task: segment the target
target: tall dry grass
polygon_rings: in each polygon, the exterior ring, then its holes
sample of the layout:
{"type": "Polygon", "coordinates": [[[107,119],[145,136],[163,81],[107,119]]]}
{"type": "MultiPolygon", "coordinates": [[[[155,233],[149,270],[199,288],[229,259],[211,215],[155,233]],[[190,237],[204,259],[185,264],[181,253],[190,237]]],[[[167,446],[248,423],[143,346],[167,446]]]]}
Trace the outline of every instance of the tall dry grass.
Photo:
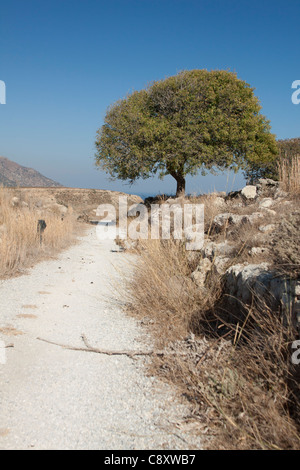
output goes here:
{"type": "Polygon", "coordinates": [[[300,155],[297,155],[290,158],[281,158],[278,165],[279,177],[280,185],[282,189],[292,195],[296,196],[300,196],[300,155]]]}
{"type": "Polygon", "coordinates": [[[151,328],[158,349],[165,348],[172,351],[171,355],[158,356],[152,365],[156,374],[176,385],[178,389],[191,403],[191,413],[199,422],[199,434],[206,426],[214,439],[207,442],[207,448],[226,449],[300,449],[300,400],[299,367],[291,364],[291,345],[297,336],[297,332],[290,322],[284,322],[281,316],[267,307],[261,298],[246,310],[242,321],[228,322],[228,313],[222,302],[222,278],[216,274],[208,278],[204,289],[197,287],[189,277],[198,260],[186,252],[179,242],[146,241],[135,270],[135,276],[129,281],[128,290],[129,310],[151,328]]]}
{"type": "Polygon", "coordinates": [[[0,278],[14,274],[31,265],[35,262],[45,257],[50,256],[59,250],[67,246],[72,238],[74,224],[72,214],[67,215],[64,219],[58,214],[52,213],[48,211],[38,213],[33,206],[25,204],[12,205],[12,193],[4,188],[0,188],[0,278]],[[45,230],[41,242],[37,229],[38,219],[45,219],[47,226],[45,230]]]}
{"type": "MultiPolygon", "coordinates": [[[[173,353],[157,357],[152,364],[156,374],[176,385],[181,394],[188,398],[191,404],[191,414],[199,423],[199,434],[206,428],[207,443],[205,448],[222,449],[300,449],[300,397],[299,366],[291,364],[291,344],[298,336],[291,322],[285,322],[279,312],[272,311],[265,303],[264,299],[256,298],[252,306],[246,306],[243,316],[236,315],[228,305],[222,291],[222,277],[214,270],[207,276],[204,288],[199,287],[191,280],[191,275],[201,261],[201,254],[187,251],[183,242],[171,240],[144,240],[135,268],[135,274],[127,283],[128,309],[152,330],[158,349],[165,348],[173,353]]],[[[211,222],[218,209],[211,204],[211,198],[200,198],[205,205],[205,229],[211,236],[211,222]]],[[[258,229],[255,225],[250,232],[248,225],[243,236],[253,238],[258,229]]],[[[224,235],[218,234],[217,240],[221,242],[224,235]]],[[[230,260],[234,265],[237,261],[234,257],[230,260]]]]}

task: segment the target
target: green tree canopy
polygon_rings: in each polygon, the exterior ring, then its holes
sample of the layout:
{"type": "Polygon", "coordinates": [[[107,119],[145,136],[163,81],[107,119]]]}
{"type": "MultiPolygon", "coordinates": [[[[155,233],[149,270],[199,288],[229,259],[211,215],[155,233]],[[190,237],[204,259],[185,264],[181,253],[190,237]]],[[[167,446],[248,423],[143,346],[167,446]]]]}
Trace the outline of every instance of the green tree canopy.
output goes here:
{"type": "Polygon", "coordinates": [[[108,109],[104,123],[97,133],[95,158],[97,166],[109,173],[112,177],[133,182],[139,178],[148,178],[157,173],[161,176],[170,175],[174,177],[177,183],[177,194],[184,192],[186,175],[196,175],[199,170],[203,172],[228,169],[247,169],[250,165],[264,164],[273,159],[278,152],[274,135],[270,133],[270,122],[260,113],[261,107],[250,86],[245,82],[237,78],[236,74],[226,71],[191,70],[181,72],[174,76],[153,83],[143,90],[133,92],[123,99],[116,102],[108,109]]]}

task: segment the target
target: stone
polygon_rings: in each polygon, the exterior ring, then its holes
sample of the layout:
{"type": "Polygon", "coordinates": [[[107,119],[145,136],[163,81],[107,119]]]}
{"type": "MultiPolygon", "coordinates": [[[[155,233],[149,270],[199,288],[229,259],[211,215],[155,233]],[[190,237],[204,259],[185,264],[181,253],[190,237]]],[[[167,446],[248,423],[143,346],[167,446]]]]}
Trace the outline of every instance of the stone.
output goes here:
{"type": "Polygon", "coordinates": [[[213,223],[212,225],[214,229],[218,232],[230,225],[239,225],[243,224],[248,223],[250,222],[249,217],[246,215],[242,215],[230,213],[224,213],[218,215],[213,219],[213,223]]]}
{"type": "Polygon", "coordinates": [[[265,212],[271,216],[276,216],[277,214],[275,210],[270,209],[266,208],[265,210],[264,208],[264,212],[265,212]]]}
{"type": "Polygon", "coordinates": [[[259,226],[259,231],[263,233],[273,232],[276,228],[276,225],[274,224],[266,224],[268,225],[259,226]]]}
{"type": "Polygon", "coordinates": [[[246,304],[251,304],[253,292],[263,296],[270,284],[272,275],[270,275],[268,263],[261,263],[259,264],[239,264],[231,266],[225,273],[225,289],[228,296],[228,302],[234,303],[237,301],[246,304]]]}
{"type": "Polygon", "coordinates": [[[260,186],[264,188],[268,186],[278,187],[279,186],[279,182],[277,181],[275,181],[269,178],[259,178],[258,183],[260,186]]]}
{"type": "Polygon", "coordinates": [[[224,275],[231,261],[231,258],[222,256],[218,256],[213,260],[213,264],[212,268],[213,272],[220,276],[224,275]]]}
{"type": "Polygon", "coordinates": [[[260,212],[256,212],[252,213],[252,214],[248,216],[248,218],[251,224],[255,223],[259,219],[264,217],[264,214],[260,212]]]}
{"type": "Polygon", "coordinates": [[[230,244],[226,239],[224,242],[218,243],[210,241],[207,241],[204,246],[202,250],[202,253],[203,257],[208,257],[212,262],[214,258],[218,256],[232,256],[235,254],[236,250],[235,246],[230,244]]]}
{"type": "Polygon", "coordinates": [[[250,256],[254,256],[267,255],[269,252],[268,248],[264,247],[252,247],[248,252],[248,253],[250,256]]]}
{"type": "Polygon", "coordinates": [[[255,297],[261,298],[267,306],[275,311],[281,311],[282,317],[285,325],[289,324],[291,320],[294,325],[299,328],[298,311],[298,304],[299,300],[296,293],[300,291],[299,281],[290,278],[285,276],[280,277],[276,271],[272,271],[268,262],[258,264],[239,264],[232,266],[226,270],[224,277],[225,292],[228,297],[228,303],[232,305],[234,312],[243,311],[245,305],[250,305],[255,297]]]}
{"type": "Polygon", "coordinates": [[[13,197],[11,200],[11,204],[13,207],[17,207],[20,203],[20,199],[17,197],[13,197]]]}
{"type": "Polygon", "coordinates": [[[223,197],[218,196],[216,197],[212,197],[209,201],[209,203],[216,207],[220,209],[226,208],[226,203],[223,197]]]}
{"type": "Polygon", "coordinates": [[[274,200],[271,198],[263,198],[261,202],[259,204],[259,208],[262,209],[266,209],[270,207],[274,204],[274,200]]]}
{"type": "Polygon", "coordinates": [[[249,200],[254,200],[257,196],[257,190],[256,186],[252,185],[246,185],[241,191],[242,196],[246,199],[249,200]]]}
{"type": "Polygon", "coordinates": [[[191,279],[196,283],[198,287],[204,287],[206,279],[208,272],[210,272],[212,268],[212,262],[207,258],[203,258],[196,269],[191,275],[191,279]]]}
{"type": "Polygon", "coordinates": [[[180,205],[188,201],[186,201],[184,196],[180,196],[176,198],[170,198],[166,200],[166,203],[171,204],[180,204],[180,205]]]}
{"type": "Polygon", "coordinates": [[[287,198],[289,195],[288,193],[284,191],[280,188],[279,188],[275,191],[274,196],[275,199],[287,198]]]}
{"type": "Polygon", "coordinates": [[[200,240],[200,238],[204,240],[204,229],[203,224],[195,224],[185,228],[183,233],[184,233],[185,240],[189,242],[192,241],[194,241],[196,238],[197,236],[200,240]]]}

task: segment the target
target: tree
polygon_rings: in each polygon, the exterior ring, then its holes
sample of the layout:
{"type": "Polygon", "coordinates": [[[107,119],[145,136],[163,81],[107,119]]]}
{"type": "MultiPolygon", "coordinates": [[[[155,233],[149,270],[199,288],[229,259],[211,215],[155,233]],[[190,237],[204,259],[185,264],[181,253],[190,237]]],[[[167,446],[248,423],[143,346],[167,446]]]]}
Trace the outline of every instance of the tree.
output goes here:
{"type": "Polygon", "coordinates": [[[269,121],[260,113],[261,107],[250,86],[245,82],[237,78],[236,74],[225,71],[192,70],[181,72],[174,76],[153,83],[143,90],[135,91],[112,105],[107,112],[104,123],[97,133],[95,158],[97,166],[109,173],[112,177],[133,182],[139,178],[148,178],[158,173],[160,177],[171,175],[177,182],[177,195],[185,192],[185,183],[186,175],[196,175],[200,169],[204,175],[208,171],[245,168],[255,164],[263,164],[271,160],[277,152],[275,137],[271,134],[269,121]]]}

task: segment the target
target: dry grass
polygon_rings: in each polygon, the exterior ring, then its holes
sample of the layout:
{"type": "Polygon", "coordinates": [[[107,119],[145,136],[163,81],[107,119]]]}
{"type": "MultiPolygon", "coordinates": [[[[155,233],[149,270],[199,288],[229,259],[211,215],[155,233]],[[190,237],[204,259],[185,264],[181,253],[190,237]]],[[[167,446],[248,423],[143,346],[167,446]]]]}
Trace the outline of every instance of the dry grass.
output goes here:
{"type": "Polygon", "coordinates": [[[280,184],[282,189],[288,193],[293,196],[300,196],[300,155],[290,157],[288,158],[284,158],[280,159],[278,167],[279,173],[279,178],[280,184]]]}
{"type": "MultiPolygon", "coordinates": [[[[300,400],[299,367],[291,363],[291,344],[299,335],[289,319],[291,315],[288,311],[283,321],[281,313],[270,310],[263,299],[255,298],[252,306],[245,306],[244,316],[237,316],[235,320],[233,311],[228,312],[222,289],[222,278],[215,273],[208,275],[204,288],[199,288],[191,279],[191,274],[199,264],[202,255],[192,252],[187,252],[183,242],[173,241],[145,240],[143,244],[133,277],[127,286],[130,312],[139,317],[143,323],[149,325],[159,348],[165,347],[179,353],[156,358],[152,365],[156,374],[176,385],[181,394],[190,400],[191,414],[199,423],[199,434],[206,430],[206,448],[215,449],[300,449],[300,400]]],[[[239,254],[231,259],[232,264],[247,260],[248,249],[260,243],[258,225],[283,220],[283,216],[280,212],[277,217],[266,215],[251,226],[247,225],[219,233],[213,233],[212,220],[219,212],[231,212],[233,207],[219,207],[212,203],[213,195],[192,200],[205,204],[205,229],[210,238],[218,242],[228,239],[237,245],[239,254]]],[[[257,203],[247,207],[236,207],[235,213],[252,213],[257,211],[257,203]]],[[[274,244],[275,231],[272,236],[264,234],[262,242],[274,244]]]]}
{"type": "Polygon", "coordinates": [[[62,219],[61,215],[47,211],[38,213],[34,208],[26,204],[21,204],[12,205],[12,196],[10,191],[0,187],[0,276],[3,277],[15,274],[39,260],[53,254],[59,250],[65,248],[70,242],[72,238],[74,225],[73,217],[71,213],[62,219]],[[38,219],[45,219],[47,226],[41,242],[37,230],[38,219]]]}
{"type": "Polygon", "coordinates": [[[220,333],[214,337],[188,341],[176,347],[191,353],[187,356],[171,356],[163,363],[162,358],[156,368],[159,375],[173,381],[191,402],[194,416],[209,428],[209,434],[214,435],[214,439],[207,443],[207,447],[219,449],[300,449],[299,426],[299,401],[300,397],[299,372],[290,362],[291,352],[290,346],[295,337],[293,329],[284,326],[278,317],[274,316],[274,312],[252,308],[248,310],[247,323],[238,327],[228,326],[227,333],[220,333]]]}

